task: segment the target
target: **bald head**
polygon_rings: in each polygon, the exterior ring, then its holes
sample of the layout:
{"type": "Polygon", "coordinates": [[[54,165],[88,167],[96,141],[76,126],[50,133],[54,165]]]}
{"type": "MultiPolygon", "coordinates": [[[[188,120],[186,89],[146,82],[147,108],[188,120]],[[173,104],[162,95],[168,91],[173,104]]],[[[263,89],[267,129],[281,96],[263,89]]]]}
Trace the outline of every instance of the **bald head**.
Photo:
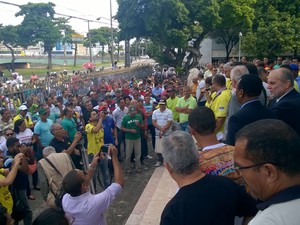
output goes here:
{"type": "Polygon", "coordinates": [[[293,75],[291,71],[285,68],[278,68],[280,69],[272,70],[270,73],[268,77],[268,89],[269,89],[272,96],[272,97],[277,98],[279,98],[286,93],[291,90],[294,86],[294,82],[293,75]]]}

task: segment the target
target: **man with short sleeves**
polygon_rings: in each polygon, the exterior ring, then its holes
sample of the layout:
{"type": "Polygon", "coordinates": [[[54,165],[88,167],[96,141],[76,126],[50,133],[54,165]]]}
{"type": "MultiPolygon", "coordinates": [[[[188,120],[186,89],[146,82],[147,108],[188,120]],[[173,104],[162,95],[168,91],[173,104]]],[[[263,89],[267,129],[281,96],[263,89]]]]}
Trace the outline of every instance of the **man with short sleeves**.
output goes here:
{"type": "Polygon", "coordinates": [[[122,124],[121,131],[125,132],[126,154],[126,169],[128,174],[132,172],[130,170],[131,156],[133,151],[134,151],[135,157],[136,169],[138,173],[142,173],[141,166],[140,158],[141,156],[141,131],[144,127],[144,125],[141,117],[138,113],[137,115],[137,110],[135,106],[131,105],[129,108],[129,114],[125,115],[123,119],[122,124]]]}
{"type": "Polygon", "coordinates": [[[211,99],[208,100],[207,105],[210,109],[211,108],[215,115],[216,121],[216,133],[219,133],[218,139],[222,139],[223,138],[223,134],[225,122],[227,114],[228,105],[231,97],[231,91],[226,88],[226,80],[224,76],[222,75],[215,75],[212,80],[212,91],[214,91],[211,96],[211,99]]]}
{"type": "Polygon", "coordinates": [[[179,189],[175,196],[168,202],[163,211],[160,223],[162,225],[213,225],[234,225],[235,216],[240,216],[251,217],[255,215],[257,211],[255,207],[256,201],[231,180],[225,177],[205,174],[199,169],[199,153],[192,137],[188,132],[176,131],[164,139],[162,143],[164,162],[166,168],[172,178],[177,184],[179,189]]]}
{"type": "Polygon", "coordinates": [[[197,102],[195,98],[191,95],[191,90],[189,86],[186,86],[183,88],[183,92],[184,96],[180,98],[179,99],[176,106],[176,111],[179,112],[179,121],[181,130],[184,131],[188,132],[189,131],[188,126],[188,117],[190,112],[197,107],[197,102]]]}
{"type": "MultiPolygon", "coordinates": [[[[113,111],[112,115],[117,127],[117,132],[118,142],[117,146],[118,152],[118,158],[121,163],[122,161],[121,148],[121,144],[122,142],[125,143],[125,139],[124,134],[121,130],[121,124],[124,117],[128,112],[128,108],[126,107],[125,106],[125,101],[123,98],[118,100],[118,107],[113,111]]],[[[125,145],[124,148],[125,150],[125,145]]]]}
{"type": "Polygon", "coordinates": [[[157,155],[157,162],[155,166],[158,167],[162,165],[163,161],[161,145],[162,140],[171,133],[171,128],[173,120],[173,115],[171,110],[166,108],[166,101],[162,99],[162,100],[159,101],[159,109],[158,109],[153,112],[152,119],[152,123],[155,128],[156,138],[156,142],[155,151],[157,155]]]}
{"type": "Polygon", "coordinates": [[[53,121],[49,119],[47,119],[49,115],[50,111],[49,108],[47,109],[43,107],[39,110],[39,113],[40,119],[37,123],[34,128],[34,134],[36,138],[38,146],[38,152],[36,153],[37,159],[41,159],[43,157],[42,154],[42,149],[47,146],[49,146],[50,143],[53,138],[53,136],[50,131],[51,126],[53,123],[53,121]]]}
{"type": "Polygon", "coordinates": [[[62,127],[67,131],[69,139],[72,141],[74,140],[74,137],[77,132],[78,132],[77,127],[77,125],[73,117],[74,117],[74,112],[72,108],[70,107],[66,107],[63,111],[65,117],[64,118],[61,123],[62,127]]]}

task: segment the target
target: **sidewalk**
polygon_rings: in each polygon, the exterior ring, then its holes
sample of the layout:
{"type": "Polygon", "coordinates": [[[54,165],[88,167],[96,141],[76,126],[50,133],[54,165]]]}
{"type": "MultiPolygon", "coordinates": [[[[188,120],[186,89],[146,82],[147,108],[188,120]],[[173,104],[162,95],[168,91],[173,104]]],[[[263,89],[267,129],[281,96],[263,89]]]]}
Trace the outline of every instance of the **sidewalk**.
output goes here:
{"type": "Polygon", "coordinates": [[[163,210],[168,201],[174,196],[177,190],[177,185],[171,177],[165,167],[159,167],[155,169],[155,170],[152,176],[143,192],[126,223],[126,225],[158,225],[160,222],[160,217],[163,210]]]}

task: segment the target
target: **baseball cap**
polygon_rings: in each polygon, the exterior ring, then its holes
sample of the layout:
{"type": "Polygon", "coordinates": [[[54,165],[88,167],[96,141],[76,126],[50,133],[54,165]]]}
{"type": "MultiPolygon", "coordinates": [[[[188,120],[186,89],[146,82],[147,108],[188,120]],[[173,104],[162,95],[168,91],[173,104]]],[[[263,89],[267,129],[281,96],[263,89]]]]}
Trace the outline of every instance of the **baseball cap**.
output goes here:
{"type": "Polygon", "coordinates": [[[108,92],[104,95],[107,97],[111,97],[111,93],[109,92],[108,92]]]}
{"type": "Polygon", "coordinates": [[[136,107],[134,106],[129,106],[129,110],[128,108],[129,112],[136,112],[136,107]]]}
{"type": "Polygon", "coordinates": [[[47,113],[47,109],[43,108],[42,107],[39,111],[39,115],[43,115],[47,113]]]}
{"type": "Polygon", "coordinates": [[[103,105],[101,107],[100,105],[98,109],[99,113],[101,111],[103,111],[107,110],[108,107],[103,105]]]}
{"type": "Polygon", "coordinates": [[[21,111],[29,110],[28,109],[26,105],[25,105],[21,105],[18,109],[21,111]]]}
{"type": "Polygon", "coordinates": [[[163,99],[161,99],[158,104],[161,105],[165,105],[166,103],[167,102],[163,99]]]}

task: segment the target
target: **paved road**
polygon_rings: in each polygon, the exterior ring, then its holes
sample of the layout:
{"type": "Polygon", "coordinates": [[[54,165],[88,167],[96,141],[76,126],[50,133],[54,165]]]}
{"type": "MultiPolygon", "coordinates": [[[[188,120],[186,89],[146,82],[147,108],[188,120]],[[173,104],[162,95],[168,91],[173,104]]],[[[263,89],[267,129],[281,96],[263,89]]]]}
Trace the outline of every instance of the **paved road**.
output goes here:
{"type": "MultiPolygon", "coordinates": [[[[107,223],[109,225],[124,225],[126,222],[144,189],[152,175],[155,169],[155,164],[156,162],[154,158],[155,155],[151,146],[149,145],[152,143],[148,143],[149,149],[149,153],[154,159],[149,159],[145,160],[145,164],[143,167],[143,174],[134,174],[129,176],[125,176],[125,186],[123,190],[113,203],[109,209],[106,213],[107,223]]],[[[46,204],[42,201],[39,191],[33,190],[32,193],[36,198],[36,200],[28,200],[31,208],[33,212],[33,219],[42,211],[47,208],[46,204]]],[[[124,167],[124,162],[120,164],[124,167]]]]}

